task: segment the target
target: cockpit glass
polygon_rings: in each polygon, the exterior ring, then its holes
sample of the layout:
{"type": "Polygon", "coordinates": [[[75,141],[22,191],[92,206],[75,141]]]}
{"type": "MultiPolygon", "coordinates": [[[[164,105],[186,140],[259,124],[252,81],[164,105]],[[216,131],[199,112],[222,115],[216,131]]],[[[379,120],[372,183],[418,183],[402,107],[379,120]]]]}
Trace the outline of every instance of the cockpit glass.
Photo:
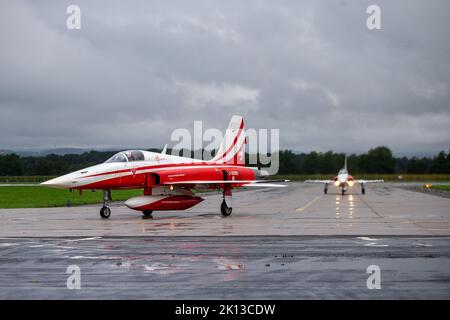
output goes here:
{"type": "Polygon", "coordinates": [[[128,161],[144,161],[145,159],[143,152],[138,150],[131,150],[133,151],[128,151],[124,152],[126,155],[128,159],[128,161]]]}
{"type": "Polygon", "coordinates": [[[138,150],[133,150],[129,151],[126,151],[118,153],[113,156],[104,163],[124,162],[139,161],[144,161],[145,157],[143,152],[138,150]]]}
{"type": "Polygon", "coordinates": [[[128,160],[126,156],[122,153],[117,153],[105,162],[106,163],[124,162],[127,162],[128,160]]]}

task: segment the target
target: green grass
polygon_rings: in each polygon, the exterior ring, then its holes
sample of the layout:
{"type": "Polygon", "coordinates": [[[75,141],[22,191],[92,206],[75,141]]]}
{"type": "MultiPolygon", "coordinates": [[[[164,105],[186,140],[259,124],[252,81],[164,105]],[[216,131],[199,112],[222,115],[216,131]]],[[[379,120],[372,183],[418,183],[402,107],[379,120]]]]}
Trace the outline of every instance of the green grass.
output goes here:
{"type": "MultiPolygon", "coordinates": [[[[354,174],[355,179],[382,179],[386,181],[397,181],[399,182],[404,181],[408,182],[419,181],[450,181],[450,175],[446,174],[354,174]]],[[[315,179],[322,180],[329,179],[335,176],[335,174],[300,175],[301,174],[289,174],[287,175],[281,175],[271,176],[271,179],[288,179],[292,181],[303,181],[309,179],[315,179]]]]}
{"type": "Polygon", "coordinates": [[[3,184],[27,183],[35,183],[35,184],[39,183],[55,178],[55,176],[0,176],[0,183],[3,184]]]}
{"type": "Polygon", "coordinates": [[[440,190],[449,191],[450,191],[450,185],[438,185],[434,186],[433,184],[432,189],[440,190]]]}
{"type": "MultiPolygon", "coordinates": [[[[69,200],[72,206],[81,205],[101,203],[103,194],[101,191],[94,192],[85,190],[81,196],[78,191],[69,192],[68,190],[54,189],[37,186],[6,186],[4,187],[0,187],[0,208],[31,208],[54,207],[60,207],[67,206],[69,200]]],[[[112,197],[114,201],[123,201],[135,196],[143,194],[143,191],[139,189],[133,190],[112,190],[112,197]]]]}

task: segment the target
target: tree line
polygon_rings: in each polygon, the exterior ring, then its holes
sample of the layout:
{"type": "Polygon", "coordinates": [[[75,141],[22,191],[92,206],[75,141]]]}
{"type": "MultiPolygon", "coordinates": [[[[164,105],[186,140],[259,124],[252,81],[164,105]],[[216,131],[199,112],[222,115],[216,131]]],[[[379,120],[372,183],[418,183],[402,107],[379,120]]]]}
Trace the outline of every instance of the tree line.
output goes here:
{"type": "MultiPolygon", "coordinates": [[[[381,146],[369,150],[367,153],[357,155],[355,154],[348,155],[347,163],[349,171],[356,174],[384,174],[399,173],[422,174],[439,173],[450,174],[450,152],[441,151],[435,157],[393,157],[391,149],[381,146]]],[[[313,151],[309,153],[304,153],[296,154],[289,150],[280,151],[280,174],[335,174],[344,164],[345,154],[331,151],[322,153],[313,151]]]]}
{"type": "MultiPolygon", "coordinates": [[[[348,169],[353,173],[375,173],[379,174],[400,173],[422,174],[435,173],[441,173],[450,174],[450,152],[441,151],[435,157],[394,157],[391,150],[383,145],[369,150],[367,153],[348,155],[348,169]]],[[[37,157],[21,157],[16,154],[0,154],[0,176],[56,176],[74,171],[103,162],[117,152],[115,151],[91,151],[80,154],[57,155],[53,154],[37,157]]],[[[343,167],[345,154],[331,151],[325,152],[295,153],[290,150],[282,150],[279,154],[280,165],[279,174],[333,174],[343,167]]],[[[160,151],[155,148],[149,151],[160,151]]],[[[247,160],[250,155],[246,154],[247,160]]]]}

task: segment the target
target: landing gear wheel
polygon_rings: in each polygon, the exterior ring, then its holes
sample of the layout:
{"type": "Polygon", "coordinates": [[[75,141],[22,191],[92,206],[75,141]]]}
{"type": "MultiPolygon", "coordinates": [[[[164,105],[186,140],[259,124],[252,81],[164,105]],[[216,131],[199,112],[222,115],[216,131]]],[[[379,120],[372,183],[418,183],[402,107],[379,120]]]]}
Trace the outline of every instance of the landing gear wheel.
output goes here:
{"type": "Polygon", "coordinates": [[[345,189],[342,189],[342,195],[343,197],[345,193],[345,189]]]}
{"type": "Polygon", "coordinates": [[[108,206],[109,203],[112,199],[110,190],[103,190],[103,206],[100,211],[100,216],[104,219],[105,219],[109,218],[111,214],[111,210],[108,206]]]}
{"type": "Polygon", "coordinates": [[[223,216],[229,216],[232,212],[232,207],[228,207],[225,201],[223,201],[221,205],[221,212],[223,216]]]}
{"type": "Polygon", "coordinates": [[[363,189],[361,190],[363,195],[365,194],[365,188],[361,188],[363,189]]]}
{"type": "Polygon", "coordinates": [[[152,213],[154,212],[150,210],[144,210],[143,212],[142,210],[143,216],[142,218],[144,219],[148,219],[152,218],[152,213]]]}
{"type": "Polygon", "coordinates": [[[110,217],[111,213],[111,211],[109,207],[104,206],[104,207],[101,208],[100,212],[100,216],[104,219],[106,219],[110,217]]]}
{"type": "Polygon", "coordinates": [[[324,194],[327,194],[327,188],[324,189],[324,194]]]}

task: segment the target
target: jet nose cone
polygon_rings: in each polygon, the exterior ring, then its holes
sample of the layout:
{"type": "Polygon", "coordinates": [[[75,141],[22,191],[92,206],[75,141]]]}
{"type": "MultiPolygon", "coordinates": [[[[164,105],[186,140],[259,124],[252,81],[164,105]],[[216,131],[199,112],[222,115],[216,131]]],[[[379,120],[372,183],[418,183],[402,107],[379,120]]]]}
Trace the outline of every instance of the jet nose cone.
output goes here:
{"type": "Polygon", "coordinates": [[[60,188],[62,189],[69,188],[69,185],[70,181],[63,176],[64,177],[60,177],[49,180],[41,183],[40,185],[53,188],[60,188]]]}

